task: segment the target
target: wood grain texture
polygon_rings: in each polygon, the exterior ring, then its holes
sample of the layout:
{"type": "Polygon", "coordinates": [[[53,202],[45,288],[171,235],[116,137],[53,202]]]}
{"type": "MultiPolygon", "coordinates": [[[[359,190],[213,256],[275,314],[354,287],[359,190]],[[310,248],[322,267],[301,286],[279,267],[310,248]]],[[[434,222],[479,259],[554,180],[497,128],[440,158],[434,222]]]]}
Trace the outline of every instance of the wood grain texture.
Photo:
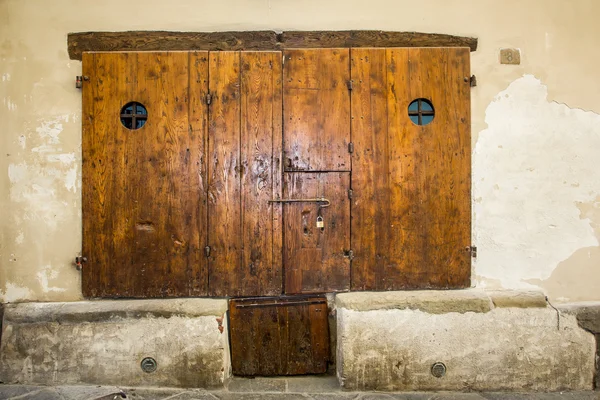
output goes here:
{"type": "Polygon", "coordinates": [[[276,147],[281,147],[274,141],[279,141],[282,135],[280,122],[281,116],[281,52],[241,52],[241,163],[243,172],[241,178],[242,262],[236,272],[240,277],[244,289],[237,293],[242,295],[276,295],[281,294],[282,277],[281,258],[273,255],[282,252],[281,235],[276,232],[281,229],[275,227],[282,219],[273,214],[281,209],[269,203],[280,180],[279,167],[274,165],[276,147]]]}
{"type": "Polygon", "coordinates": [[[129,271],[119,267],[123,265],[133,265],[133,254],[126,249],[133,244],[133,225],[123,226],[126,222],[125,210],[129,205],[129,193],[131,186],[121,184],[129,178],[130,169],[122,167],[128,160],[125,155],[129,148],[127,138],[129,131],[120,124],[118,116],[122,105],[129,102],[135,92],[137,56],[128,54],[88,54],[84,60],[83,71],[91,78],[83,89],[83,112],[82,153],[83,157],[82,180],[83,254],[88,260],[82,271],[82,283],[83,295],[87,297],[106,297],[120,294],[129,295],[133,290],[128,277],[129,271]],[[118,289],[117,284],[123,285],[118,289]]]}
{"type": "Polygon", "coordinates": [[[235,299],[230,301],[230,321],[232,364],[233,374],[244,376],[266,376],[312,374],[326,373],[329,356],[329,339],[327,302],[324,296],[294,297],[235,299]]]}
{"type": "Polygon", "coordinates": [[[351,48],[372,47],[469,47],[472,52],[477,49],[477,38],[432,33],[365,30],[352,30],[350,31],[286,31],[281,34],[280,40],[284,48],[326,48],[347,47],[351,48]]]}
{"type": "Polygon", "coordinates": [[[84,296],[91,297],[168,297],[186,296],[190,294],[189,280],[192,266],[196,264],[200,243],[201,229],[199,219],[202,195],[197,177],[198,164],[203,137],[189,128],[189,103],[188,94],[189,80],[188,53],[107,53],[91,55],[95,69],[89,81],[90,90],[95,90],[96,94],[92,99],[84,96],[84,103],[93,100],[93,132],[84,131],[84,177],[90,188],[84,191],[83,205],[84,215],[84,255],[89,251],[88,263],[84,269],[84,296]],[[142,128],[132,131],[122,126],[119,116],[121,107],[130,101],[138,101],[148,108],[148,120],[142,128]]]}
{"type": "Polygon", "coordinates": [[[204,253],[204,248],[208,243],[208,214],[207,210],[208,204],[207,200],[208,184],[207,160],[208,140],[208,106],[205,101],[209,90],[208,77],[209,52],[189,52],[189,136],[197,143],[197,147],[190,149],[190,164],[193,168],[190,174],[190,184],[193,188],[197,184],[198,196],[191,195],[187,198],[189,202],[197,202],[198,218],[198,237],[194,241],[199,247],[190,249],[190,264],[188,281],[191,296],[199,296],[208,294],[208,261],[204,253]]]}
{"type": "Polygon", "coordinates": [[[420,49],[353,50],[353,77],[370,81],[369,86],[361,89],[359,81],[353,95],[353,140],[357,141],[353,160],[352,184],[354,190],[352,236],[356,257],[353,262],[353,290],[387,290],[423,288],[461,288],[470,285],[470,255],[465,249],[470,243],[470,128],[469,49],[420,49]],[[413,124],[407,113],[409,102],[423,97],[433,103],[436,112],[433,122],[420,126],[413,124]],[[387,128],[372,111],[377,109],[382,119],[387,107],[387,128]],[[387,156],[379,157],[387,146],[387,156]],[[390,196],[386,203],[381,196],[390,196]],[[378,89],[386,82],[384,91],[378,89]]]}
{"type": "Polygon", "coordinates": [[[217,296],[281,295],[282,276],[280,255],[282,246],[280,206],[275,207],[268,202],[276,194],[280,193],[281,106],[281,52],[210,52],[210,90],[213,96],[210,112],[210,146],[209,239],[211,250],[209,280],[210,294],[217,296]]]}
{"type": "Polygon", "coordinates": [[[469,47],[472,52],[477,49],[478,38],[432,33],[383,31],[371,30],[358,30],[356,31],[288,31],[278,34],[272,31],[212,32],[129,31],[123,32],[87,32],[69,33],[67,39],[69,57],[74,60],[81,60],[83,52],[100,51],[152,51],[197,50],[212,51],[259,50],[276,50],[288,48],[365,47],[469,47]]]}
{"type": "Polygon", "coordinates": [[[277,49],[277,34],[272,31],[218,32],[181,32],[159,31],[127,31],[123,32],[87,32],[69,33],[67,39],[69,55],[71,59],[81,60],[83,53],[93,51],[127,51],[131,52],[140,51],[191,51],[195,50],[212,51],[223,51],[277,49]]]}
{"type": "Polygon", "coordinates": [[[283,142],[285,171],[350,171],[350,156],[347,145],[350,141],[350,95],[348,85],[350,80],[349,49],[317,49],[315,50],[284,50],[285,63],[284,68],[283,100],[284,134],[283,142]]]}
{"type": "Polygon", "coordinates": [[[352,215],[352,246],[355,256],[352,262],[352,290],[378,290],[386,288],[386,267],[390,261],[390,252],[393,241],[389,234],[390,208],[390,199],[389,148],[387,130],[387,67],[385,49],[351,49],[351,71],[354,87],[351,94],[352,134],[355,150],[352,156],[352,183],[353,195],[351,211],[352,215]]]}
{"type": "Polygon", "coordinates": [[[347,253],[350,248],[350,206],[348,196],[350,181],[349,173],[331,172],[329,173],[285,173],[284,178],[284,198],[296,199],[324,197],[331,201],[331,206],[319,210],[319,204],[314,202],[290,203],[284,205],[284,252],[285,294],[312,293],[320,293],[349,290],[350,284],[350,260],[347,253]],[[319,212],[324,221],[324,230],[317,228],[316,223],[319,212]]]}
{"type": "Polygon", "coordinates": [[[242,263],[242,220],[240,198],[241,200],[241,180],[242,168],[241,164],[240,109],[240,52],[210,52],[209,57],[209,86],[213,99],[210,106],[209,121],[209,156],[208,235],[211,252],[209,260],[209,294],[213,296],[221,296],[236,295],[244,291],[244,276],[238,272],[242,263]]]}

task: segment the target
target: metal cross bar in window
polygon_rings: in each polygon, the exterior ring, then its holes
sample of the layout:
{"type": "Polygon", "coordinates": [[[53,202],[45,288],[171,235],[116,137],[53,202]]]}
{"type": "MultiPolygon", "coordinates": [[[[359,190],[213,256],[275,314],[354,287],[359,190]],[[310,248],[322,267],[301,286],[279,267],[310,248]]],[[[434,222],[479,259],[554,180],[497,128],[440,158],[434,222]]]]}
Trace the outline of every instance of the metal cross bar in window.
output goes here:
{"type": "Polygon", "coordinates": [[[141,104],[136,102],[132,102],[127,104],[121,111],[121,121],[126,128],[131,129],[137,129],[142,127],[147,119],[147,112],[145,107],[141,104]]]}
{"type": "Polygon", "coordinates": [[[409,107],[408,115],[412,117],[418,117],[418,125],[424,125],[423,120],[423,116],[434,116],[434,111],[432,105],[427,100],[423,99],[418,99],[411,103],[411,107],[409,107]],[[414,103],[417,103],[416,111],[413,106],[414,103]]]}

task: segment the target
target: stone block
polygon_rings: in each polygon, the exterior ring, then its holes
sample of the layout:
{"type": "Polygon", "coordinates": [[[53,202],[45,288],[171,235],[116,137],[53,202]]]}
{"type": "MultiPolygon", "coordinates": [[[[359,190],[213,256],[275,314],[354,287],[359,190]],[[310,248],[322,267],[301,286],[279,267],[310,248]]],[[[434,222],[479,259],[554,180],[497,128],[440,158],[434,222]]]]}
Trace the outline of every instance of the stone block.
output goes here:
{"type": "Polygon", "coordinates": [[[225,314],[227,309],[227,300],[207,299],[88,301],[68,303],[24,303],[5,306],[3,333],[0,349],[0,380],[6,383],[20,383],[54,385],[84,384],[142,386],[191,387],[220,387],[230,374],[229,347],[225,314]],[[151,373],[143,372],[139,364],[146,357],[153,357],[157,363],[157,370],[151,373]]]}
{"type": "Polygon", "coordinates": [[[338,306],[338,325],[337,372],[340,383],[345,390],[411,391],[441,390],[460,391],[533,391],[590,390],[593,384],[595,344],[593,335],[578,327],[576,318],[572,315],[561,316],[559,326],[556,311],[549,307],[539,308],[496,308],[488,312],[467,312],[431,313],[408,308],[359,311],[338,306]],[[437,361],[446,365],[446,374],[439,379],[431,374],[431,367],[437,361]]]}
{"type": "Polygon", "coordinates": [[[543,308],[547,306],[546,297],[544,293],[540,291],[528,290],[491,290],[485,292],[490,298],[495,307],[505,307],[528,308],[543,308]]]}
{"type": "Polygon", "coordinates": [[[480,289],[467,289],[465,290],[392,291],[388,292],[356,292],[337,294],[336,299],[336,308],[344,308],[349,310],[362,311],[390,309],[400,309],[419,310],[432,314],[442,314],[450,312],[456,312],[460,313],[471,312],[485,313],[490,311],[493,307],[490,298],[480,289]]]}

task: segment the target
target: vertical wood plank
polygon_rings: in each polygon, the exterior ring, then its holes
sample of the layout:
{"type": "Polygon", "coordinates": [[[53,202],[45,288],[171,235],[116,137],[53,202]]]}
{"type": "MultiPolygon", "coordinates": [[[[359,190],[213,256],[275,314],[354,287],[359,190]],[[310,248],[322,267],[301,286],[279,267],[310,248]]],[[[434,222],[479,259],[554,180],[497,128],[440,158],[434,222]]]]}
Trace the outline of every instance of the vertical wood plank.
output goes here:
{"type": "Polygon", "coordinates": [[[281,263],[281,207],[272,205],[268,201],[281,192],[280,174],[281,130],[281,52],[221,52],[210,54],[210,90],[213,96],[213,101],[210,107],[209,150],[211,157],[209,165],[209,238],[211,249],[209,280],[209,291],[212,295],[225,296],[275,295],[281,293],[282,278],[281,263]]]}
{"type": "Polygon", "coordinates": [[[190,148],[191,165],[193,168],[190,172],[190,192],[193,187],[198,191],[197,196],[189,195],[188,201],[197,203],[197,223],[198,228],[196,236],[190,239],[190,246],[189,260],[190,264],[188,282],[191,296],[199,296],[208,294],[208,261],[204,253],[204,248],[208,243],[207,231],[208,227],[207,216],[207,159],[206,155],[208,139],[208,106],[205,101],[208,93],[208,52],[189,52],[189,130],[190,140],[196,145],[190,148]]]}
{"type": "Polygon", "coordinates": [[[274,236],[274,209],[270,201],[273,197],[273,189],[279,179],[278,168],[274,166],[274,136],[281,137],[281,131],[274,130],[281,125],[274,123],[275,118],[280,118],[281,108],[280,96],[274,94],[281,91],[280,78],[281,52],[241,52],[241,163],[242,169],[241,182],[242,256],[242,263],[236,271],[240,278],[236,292],[240,295],[276,295],[281,293],[282,277],[281,266],[273,256],[274,252],[281,251],[281,245],[274,236]]]}
{"type": "Polygon", "coordinates": [[[241,181],[240,104],[240,52],[209,52],[209,88],[213,97],[209,114],[209,172],[208,237],[211,249],[211,255],[209,261],[209,294],[213,296],[235,296],[242,292],[244,276],[241,272],[243,245],[242,241],[241,196],[241,181]]]}
{"type": "Polygon", "coordinates": [[[350,97],[347,85],[350,79],[349,66],[349,49],[296,49],[284,51],[285,60],[283,89],[284,151],[284,167],[286,171],[350,171],[350,156],[348,152],[348,144],[350,140],[350,97]]]}
{"type": "Polygon", "coordinates": [[[312,353],[311,356],[312,366],[313,370],[325,373],[327,370],[329,357],[330,353],[328,309],[326,302],[319,304],[311,304],[307,306],[307,310],[310,327],[310,340],[312,353]]]}
{"type": "Polygon", "coordinates": [[[350,173],[338,172],[328,173],[286,173],[284,177],[284,190],[285,198],[297,199],[325,197],[331,201],[331,205],[320,210],[326,228],[322,230],[315,226],[319,212],[319,204],[312,202],[289,203],[284,206],[284,254],[285,290],[286,294],[317,293],[348,290],[350,283],[350,260],[346,252],[350,249],[350,206],[348,196],[350,173]]]}
{"type": "Polygon", "coordinates": [[[135,269],[134,278],[134,296],[153,297],[167,297],[188,295],[189,266],[198,247],[199,203],[200,192],[197,177],[197,166],[191,155],[191,150],[201,147],[201,137],[189,134],[189,105],[188,91],[189,79],[189,54],[185,52],[166,52],[162,53],[138,53],[136,100],[145,105],[148,110],[148,120],[142,128],[129,132],[129,141],[135,145],[130,156],[136,160],[135,178],[131,180],[137,190],[133,215],[135,242],[133,248],[135,269]]]}
{"type": "Polygon", "coordinates": [[[352,181],[353,197],[351,202],[352,220],[352,246],[354,253],[352,264],[352,290],[378,290],[385,289],[387,280],[386,267],[390,261],[390,194],[389,181],[390,177],[388,157],[387,72],[386,49],[351,49],[351,73],[354,86],[351,93],[352,139],[356,149],[352,156],[352,181]]]}
{"type": "Polygon", "coordinates": [[[134,93],[137,59],[134,54],[108,53],[106,54],[85,54],[83,68],[84,74],[90,77],[89,83],[84,85],[82,146],[83,162],[82,176],[83,254],[89,259],[83,270],[82,283],[84,296],[89,297],[126,296],[130,295],[129,274],[131,269],[122,267],[132,265],[133,257],[129,250],[133,243],[133,236],[126,217],[130,209],[129,192],[132,186],[127,184],[130,174],[127,153],[129,146],[127,138],[128,130],[121,125],[119,115],[121,107],[129,101],[134,93]]]}
{"type": "Polygon", "coordinates": [[[425,239],[422,234],[422,217],[418,182],[422,157],[427,156],[422,150],[418,134],[408,115],[408,104],[413,100],[410,88],[409,49],[388,49],[387,53],[388,87],[388,137],[389,155],[390,227],[391,239],[395,245],[390,247],[389,262],[386,270],[387,284],[383,287],[387,290],[402,288],[418,287],[418,274],[423,265],[422,243],[425,239]]]}

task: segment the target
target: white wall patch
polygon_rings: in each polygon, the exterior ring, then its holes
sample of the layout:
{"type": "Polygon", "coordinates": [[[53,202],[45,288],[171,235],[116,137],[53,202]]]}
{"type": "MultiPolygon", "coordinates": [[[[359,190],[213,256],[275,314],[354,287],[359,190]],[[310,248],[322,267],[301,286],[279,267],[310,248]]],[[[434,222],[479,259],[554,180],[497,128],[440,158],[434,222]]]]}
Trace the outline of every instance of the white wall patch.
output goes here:
{"type": "Polygon", "coordinates": [[[600,115],[547,101],[547,88],[531,74],[516,80],[489,105],[486,111],[487,128],[480,133],[473,155],[473,170],[474,226],[475,245],[479,246],[475,281],[498,280],[502,286],[511,288],[532,287],[525,279],[547,279],[560,262],[566,259],[579,249],[599,245],[589,220],[581,217],[577,203],[594,201],[600,192],[600,180],[598,176],[598,150],[600,146],[600,115]]]}

